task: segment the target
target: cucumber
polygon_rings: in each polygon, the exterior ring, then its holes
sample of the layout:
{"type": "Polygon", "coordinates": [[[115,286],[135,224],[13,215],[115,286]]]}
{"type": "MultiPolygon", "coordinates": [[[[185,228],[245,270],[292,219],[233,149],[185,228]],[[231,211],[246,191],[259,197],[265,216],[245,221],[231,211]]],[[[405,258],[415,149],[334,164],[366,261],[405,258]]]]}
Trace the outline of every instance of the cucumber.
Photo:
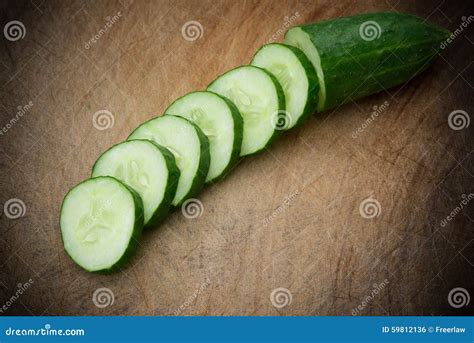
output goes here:
{"type": "Polygon", "coordinates": [[[289,129],[300,124],[312,114],[316,110],[319,88],[319,84],[315,68],[303,52],[299,48],[277,43],[262,46],[254,56],[251,64],[265,69],[273,74],[279,81],[284,91],[287,117],[280,120],[287,120],[279,123],[285,129],[289,129]]]}
{"type": "Polygon", "coordinates": [[[60,224],[61,234],[65,250],[74,262],[87,271],[92,272],[108,272],[118,269],[124,264],[135,249],[137,241],[142,231],[144,220],[143,206],[140,196],[132,189],[113,177],[103,176],[85,180],[74,187],[68,192],[63,201],[60,212],[60,224]]]}
{"type": "Polygon", "coordinates": [[[210,159],[210,167],[205,182],[209,183],[216,180],[227,172],[237,161],[240,155],[243,132],[243,121],[239,111],[235,105],[227,99],[215,93],[204,91],[198,91],[189,93],[174,101],[165,111],[166,114],[175,115],[179,115],[189,120],[198,126],[209,139],[210,159]]]}
{"type": "Polygon", "coordinates": [[[143,202],[144,210],[144,226],[147,228],[155,226],[167,215],[172,201],[176,193],[180,173],[173,156],[167,149],[156,144],[148,140],[130,140],[115,145],[103,153],[97,160],[92,169],[92,177],[101,176],[112,176],[123,182],[134,189],[140,196],[143,202]]]}
{"type": "Polygon", "coordinates": [[[169,149],[174,156],[180,172],[179,179],[175,196],[172,201],[172,205],[179,206],[187,199],[195,196],[199,190],[203,187],[205,179],[209,169],[210,162],[209,141],[199,127],[186,119],[179,116],[165,115],[147,121],[134,130],[127,140],[138,139],[149,139],[156,143],[169,149]]]}
{"type": "Polygon", "coordinates": [[[244,125],[241,151],[240,155],[244,156],[256,153],[262,150],[266,147],[277,137],[278,131],[278,116],[285,111],[285,99],[283,90],[277,79],[270,73],[259,67],[244,65],[231,70],[220,76],[208,86],[208,90],[217,93],[230,99],[238,108],[243,118],[244,125]]]}
{"type": "Polygon", "coordinates": [[[357,99],[405,82],[426,69],[436,57],[440,48],[440,44],[451,34],[448,30],[430,24],[415,16],[399,13],[370,13],[324,21],[291,28],[285,35],[284,43],[300,48],[307,56],[316,69],[320,85],[318,107],[318,111],[336,107],[351,100],[357,99]]]}

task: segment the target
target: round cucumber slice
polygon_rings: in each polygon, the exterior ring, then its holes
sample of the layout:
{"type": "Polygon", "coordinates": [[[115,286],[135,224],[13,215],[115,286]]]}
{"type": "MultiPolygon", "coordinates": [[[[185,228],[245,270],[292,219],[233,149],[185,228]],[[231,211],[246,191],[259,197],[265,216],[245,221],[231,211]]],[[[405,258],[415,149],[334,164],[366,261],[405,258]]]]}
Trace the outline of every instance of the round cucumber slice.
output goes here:
{"type": "Polygon", "coordinates": [[[277,79],[270,73],[261,68],[254,66],[241,66],[227,72],[220,76],[208,86],[208,90],[212,91],[228,98],[237,106],[243,118],[244,123],[243,138],[241,150],[241,156],[253,154],[262,150],[272,142],[276,137],[279,131],[277,119],[280,113],[285,112],[285,99],[283,90],[277,79]]]}
{"type": "Polygon", "coordinates": [[[126,262],[135,248],[143,227],[143,206],[139,195],[132,189],[113,177],[102,176],[85,180],[74,187],[68,192],[63,201],[60,212],[60,229],[65,250],[74,262],[84,269],[90,272],[109,272],[118,268],[126,262]]]}
{"type": "Polygon", "coordinates": [[[181,205],[183,201],[196,195],[199,190],[203,187],[206,176],[208,172],[210,163],[209,142],[207,138],[198,126],[184,118],[172,115],[166,115],[154,118],[144,123],[134,130],[127,140],[138,139],[149,139],[160,145],[166,147],[174,155],[180,174],[176,194],[171,204],[177,206],[181,205]]]}
{"type": "Polygon", "coordinates": [[[288,121],[281,126],[285,129],[289,129],[300,124],[312,114],[316,110],[319,85],[316,71],[310,61],[300,49],[290,46],[278,43],[265,45],[259,49],[252,60],[251,64],[265,69],[273,74],[279,81],[284,91],[286,104],[286,119],[288,121]]]}
{"type": "Polygon", "coordinates": [[[149,140],[130,140],[116,145],[104,152],[97,160],[92,169],[92,177],[101,176],[112,176],[123,182],[134,189],[140,196],[143,202],[144,210],[144,224],[147,228],[156,226],[160,221],[164,219],[168,212],[172,201],[176,193],[180,173],[173,156],[167,149],[149,140]]]}
{"type": "Polygon", "coordinates": [[[215,93],[206,91],[199,91],[189,93],[174,101],[165,111],[166,114],[175,115],[179,115],[189,120],[198,126],[209,139],[210,157],[210,167],[205,181],[208,183],[214,181],[218,178],[226,173],[238,160],[242,143],[243,129],[243,121],[238,109],[231,101],[215,93]]]}

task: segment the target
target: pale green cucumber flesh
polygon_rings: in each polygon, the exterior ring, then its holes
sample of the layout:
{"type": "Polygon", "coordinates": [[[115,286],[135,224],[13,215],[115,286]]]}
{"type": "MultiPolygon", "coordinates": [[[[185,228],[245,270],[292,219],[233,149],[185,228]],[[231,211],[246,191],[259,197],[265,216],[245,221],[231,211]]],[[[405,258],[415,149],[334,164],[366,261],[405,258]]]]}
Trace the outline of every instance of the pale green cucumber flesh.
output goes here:
{"type": "Polygon", "coordinates": [[[284,91],[286,105],[287,123],[283,123],[284,129],[289,129],[300,124],[316,110],[317,101],[318,97],[319,83],[315,69],[313,65],[302,51],[295,47],[277,43],[274,43],[262,46],[254,56],[251,64],[265,69],[273,74],[279,81],[284,91]]]}
{"type": "Polygon", "coordinates": [[[243,121],[239,111],[235,105],[227,99],[215,93],[206,91],[197,91],[186,94],[174,101],[165,111],[166,114],[182,116],[197,125],[209,139],[210,159],[210,164],[208,173],[206,177],[206,183],[213,182],[226,173],[239,159],[243,133],[243,121]]]}
{"type": "Polygon", "coordinates": [[[165,147],[173,154],[180,173],[176,194],[171,205],[178,206],[187,199],[195,196],[199,190],[203,187],[205,179],[209,169],[210,162],[209,143],[208,139],[204,134],[199,127],[186,119],[179,116],[169,115],[154,118],[144,123],[134,130],[128,139],[148,139],[160,145],[165,147]]]}
{"type": "Polygon", "coordinates": [[[156,226],[159,222],[165,218],[169,210],[171,202],[175,195],[179,178],[179,172],[172,154],[166,149],[149,140],[129,140],[113,146],[103,153],[97,160],[92,169],[92,177],[101,176],[112,176],[123,182],[134,189],[140,196],[143,202],[144,210],[144,224],[146,228],[156,226]]]}
{"type": "Polygon", "coordinates": [[[241,157],[259,152],[269,145],[276,137],[279,131],[275,119],[281,111],[285,111],[285,101],[283,89],[275,77],[270,73],[259,67],[244,65],[231,70],[221,75],[208,86],[208,90],[217,93],[230,99],[236,106],[239,110],[243,118],[244,125],[241,152],[241,157]]]}
{"type": "Polygon", "coordinates": [[[436,57],[440,49],[440,44],[450,35],[449,31],[426,22],[422,19],[414,16],[400,13],[368,13],[354,16],[323,21],[290,29],[285,36],[285,43],[298,47],[304,52],[316,68],[321,87],[318,110],[333,108],[345,103],[389,88],[396,85],[406,82],[425,69],[436,57]]]}
{"type": "Polygon", "coordinates": [[[60,212],[60,221],[61,235],[65,250],[74,262],[84,269],[91,272],[109,272],[120,268],[129,258],[135,249],[143,227],[143,206],[140,196],[132,189],[113,177],[103,176],[85,180],[74,187],[68,192],[63,201],[60,212]]]}

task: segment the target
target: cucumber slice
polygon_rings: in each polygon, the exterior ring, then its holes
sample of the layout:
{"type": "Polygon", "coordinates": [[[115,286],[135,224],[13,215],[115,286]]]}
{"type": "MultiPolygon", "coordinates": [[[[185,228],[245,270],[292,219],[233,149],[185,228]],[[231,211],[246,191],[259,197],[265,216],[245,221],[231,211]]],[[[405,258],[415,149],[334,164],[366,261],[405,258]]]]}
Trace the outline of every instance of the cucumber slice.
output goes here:
{"type": "Polygon", "coordinates": [[[251,64],[265,69],[273,74],[278,80],[284,90],[286,105],[287,122],[280,123],[284,129],[289,129],[300,124],[312,114],[316,110],[319,88],[319,84],[316,72],[312,64],[303,52],[299,48],[277,43],[262,46],[254,56],[251,64]]]}
{"type": "Polygon", "coordinates": [[[197,125],[209,139],[210,153],[210,167],[205,181],[208,183],[215,180],[226,173],[237,161],[240,155],[243,132],[243,121],[238,109],[231,101],[215,93],[204,91],[198,91],[189,93],[174,101],[165,111],[166,114],[175,115],[180,115],[197,125]]]}
{"type": "Polygon", "coordinates": [[[154,118],[144,123],[134,130],[127,140],[138,139],[148,139],[169,149],[174,156],[180,173],[176,194],[172,202],[173,206],[179,206],[187,199],[196,195],[199,190],[203,187],[205,179],[209,169],[210,162],[209,141],[200,128],[186,119],[179,116],[169,115],[154,118]]]}
{"type": "Polygon", "coordinates": [[[143,202],[144,210],[144,224],[147,228],[155,226],[166,216],[169,210],[171,202],[175,196],[179,178],[179,170],[176,165],[174,157],[167,149],[156,144],[148,140],[130,140],[116,145],[107,150],[98,158],[93,167],[92,172],[92,177],[101,176],[112,176],[123,182],[134,189],[140,196],[143,202]]]}
{"type": "Polygon", "coordinates": [[[278,133],[278,116],[285,111],[285,99],[283,89],[275,77],[270,73],[259,67],[245,65],[238,67],[227,72],[220,76],[208,86],[208,90],[215,92],[230,99],[238,108],[243,118],[244,123],[243,138],[240,156],[244,156],[256,153],[268,146],[276,137],[278,133]]]}
{"type": "Polygon", "coordinates": [[[84,269],[90,272],[109,272],[117,269],[125,263],[135,248],[143,227],[143,205],[139,195],[132,189],[113,177],[103,176],[85,180],[74,187],[68,192],[63,201],[60,212],[60,222],[61,234],[65,250],[74,262],[84,269]]]}
{"type": "Polygon", "coordinates": [[[323,21],[292,28],[285,34],[285,44],[298,47],[305,53],[316,69],[320,85],[318,111],[336,107],[346,102],[360,98],[389,88],[407,81],[427,68],[437,56],[441,43],[447,39],[450,34],[448,30],[428,23],[421,18],[401,13],[369,13],[323,21]]]}

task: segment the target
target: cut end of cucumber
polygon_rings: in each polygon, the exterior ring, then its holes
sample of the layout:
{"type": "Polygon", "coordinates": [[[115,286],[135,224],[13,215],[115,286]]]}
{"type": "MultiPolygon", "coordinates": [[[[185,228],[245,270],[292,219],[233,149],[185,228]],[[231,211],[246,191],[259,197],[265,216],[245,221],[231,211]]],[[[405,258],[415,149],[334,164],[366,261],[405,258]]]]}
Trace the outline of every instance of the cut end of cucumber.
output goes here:
{"type": "Polygon", "coordinates": [[[324,109],[326,96],[326,91],[324,79],[324,74],[321,65],[321,61],[318,50],[316,49],[315,45],[311,40],[310,36],[299,27],[294,27],[287,31],[286,35],[284,40],[285,44],[296,47],[303,51],[313,65],[315,69],[317,74],[320,87],[319,90],[319,98],[317,108],[318,111],[322,111],[324,109]]]}
{"type": "Polygon", "coordinates": [[[210,157],[211,155],[209,171],[206,177],[206,182],[211,182],[223,174],[231,164],[233,164],[239,155],[242,138],[242,119],[236,107],[227,100],[219,95],[208,91],[198,91],[187,94],[173,102],[165,112],[165,114],[182,116],[197,125],[209,139],[210,157]]]}
{"type": "Polygon", "coordinates": [[[131,140],[117,144],[102,154],[98,159],[93,167],[92,176],[113,176],[131,187],[139,194],[143,201],[145,226],[152,226],[156,224],[167,214],[169,207],[168,200],[170,191],[174,197],[178,179],[174,174],[169,172],[168,161],[162,151],[163,148],[148,140],[131,140]]]}
{"type": "Polygon", "coordinates": [[[241,156],[253,154],[260,151],[268,145],[272,140],[276,133],[276,124],[274,120],[275,113],[285,110],[285,103],[283,90],[276,79],[272,75],[261,68],[254,66],[241,66],[227,72],[220,76],[209,85],[208,90],[215,92],[230,99],[237,107],[243,118],[244,127],[241,151],[241,156]]]}
{"type": "Polygon", "coordinates": [[[128,140],[143,139],[147,139],[167,148],[173,154],[180,173],[176,194],[171,205],[178,206],[186,199],[192,196],[202,187],[209,168],[210,159],[209,156],[209,145],[208,140],[199,128],[186,119],[178,116],[170,115],[166,115],[160,117],[154,118],[142,124],[129,136],[128,140]]]}
{"type": "Polygon", "coordinates": [[[61,209],[60,226],[65,250],[77,264],[88,271],[94,272],[111,270],[123,261],[143,227],[143,208],[139,196],[132,190],[116,179],[109,177],[98,177],[86,180],[71,189],[64,199],[61,209]]]}
{"type": "Polygon", "coordinates": [[[300,123],[312,112],[316,109],[316,103],[318,83],[315,69],[304,53],[295,47],[278,43],[265,45],[258,50],[253,59],[251,64],[263,68],[271,73],[276,77],[283,89],[285,95],[287,122],[281,124],[281,129],[285,130],[290,129],[300,123]]]}

